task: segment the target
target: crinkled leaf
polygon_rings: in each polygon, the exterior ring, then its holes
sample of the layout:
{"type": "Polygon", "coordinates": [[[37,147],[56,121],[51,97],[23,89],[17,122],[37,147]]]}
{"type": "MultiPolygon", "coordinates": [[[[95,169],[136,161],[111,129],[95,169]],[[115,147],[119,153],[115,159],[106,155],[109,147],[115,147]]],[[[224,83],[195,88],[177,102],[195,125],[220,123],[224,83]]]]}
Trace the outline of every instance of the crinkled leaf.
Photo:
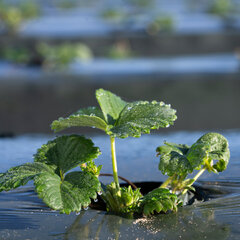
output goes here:
{"type": "Polygon", "coordinates": [[[75,113],[66,118],[60,118],[57,120],[53,121],[50,128],[56,132],[58,132],[67,128],[73,127],[77,127],[86,126],[100,129],[105,131],[107,125],[103,118],[103,115],[100,109],[95,107],[90,107],[85,109],[81,109],[75,113]]]}
{"type": "Polygon", "coordinates": [[[97,195],[96,191],[97,192],[101,190],[101,186],[99,181],[97,177],[90,173],[84,172],[72,172],[66,175],[65,179],[62,181],[60,177],[56,174],[48,172],[44,172],[35,177],[34,182],[37,191],[40,198],[50,207],[55,210],[60,210],[60,212],[69,214],[69,213],[74,211],[79,212],[82,207],[89,205],[91,201],[90,198],[96,199],[97,195]]]}
{"type": "Polygon", "coordinates": [[[38,175],[44,172],[50,173],[54,173],[54,168],[50,167],[43,163],[39,163],[35,162],[37,163],[28,163],[9,169],[7,172],[0,175],[0,192],[3,191],[8,191],[12,189],[14,189],[20,186],[27,184],[28,181],[32,180],[38,175]]]}
{"type": "Polygon", "coordinates": [[[109,91],[107,91],[103,89],[98,89],[96,92],[96,97],[103,113],[104,117],[106,121],[109,125],[114,124],[114,123],[119,117],[119,115],[127,103],[121,99],[121,98],[114,94],[109,91]]]}
{"type": "Polygon", "coordinates": [[[199,138],[196,143],[192,145],[187,154],[187,157],[193,167],[198,167],[203,164],[210,165],[208,166],[210,167],[206,166],[209,170],[220,172],[226,169],[227,166],[229,161],[230,155],[230,153],[227,140],[225,137],[218,133],[208,133],[199,138]],[[211,165],[211,161],[217,161],[212,167],[211,165]]]}
{"type": "Polygon", "coordinates": [[[185,155],[182,155],[177,152],[173,151],[170,152],[165,154],[163,154],[161,155],[159,165],[159,170],[164,174],[168,173],[166,174],[169,176],[171,176],[175,174],[180,175],[184,175],[193,171],[193,169],[185,155]]]}
{"type": "Polygon", "coordinates": [[[71,135],[69,136],[62,136],[57,138],[52,141],[50,141],[46,144],[42,145],[35,156],[35,162],[42,162],[51,165],[56,166],[63,174],[72,169],[83,163],[90,161],[98,157],[100,154],[99,148],[94,146],[93,142],[89,139],[84,138],[86,137],[75,135],[71,135]]]}
{"type": "Polygon", "coordinates": [[[210,150],[210,146],[208,144],[198,143],[197,142],[193,144],[186,155],[191,165],[194,169],[200,169],[204,163],[205,160],[207,159],[209,150],[210,150]]]}
{"type": "Polygon", "coordinates": [[[157,188],[145,195],[141,201],[140,208],[142,208],[143,214],[146,215],[150,215],[155,213],[153,212],[158,212],[156,213],[163,212],[167,212],[168,210],[177,211],[178,199],[176,195],[172,193],[167,189],[163,188],[157,188]]]}
{"type": "Polygon", "coordinates": [[[157,129],[161,127],[167,127],[174,124],[173,123],[177,118],[175,114],[176,110],[172,109],[170,105],[167,105],[162,102],[158,102],[154,101],[150,102],[146,101],[137,101],[139,102],[128,103],[121,112],[119,117],[115,125],[108,130],[108,134],[112,135],[114,137],[125,138],[129,136],[136,137],[140,137],[141,134],[150,133],[150,129],[157,129]]]}

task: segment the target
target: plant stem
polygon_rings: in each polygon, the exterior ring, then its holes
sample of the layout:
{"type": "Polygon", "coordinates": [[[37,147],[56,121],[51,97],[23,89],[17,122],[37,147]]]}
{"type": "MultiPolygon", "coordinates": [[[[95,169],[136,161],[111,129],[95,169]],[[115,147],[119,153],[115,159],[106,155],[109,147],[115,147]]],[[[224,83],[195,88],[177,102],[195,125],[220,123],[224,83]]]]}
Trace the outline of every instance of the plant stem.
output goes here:
{"type": "MultiPolygon", "coordinates": [[[[201,176],[206,169],[205,167],[203,168],[197,173],[193,179],[194,180],[191,185],[188,186],[190,186],[201,176]]],[[[187,189],[186,189],[181,193],[184,194],[187,192],[187,189]]]]}
{"type": "Polygon", "coordinates": [[[172,180],[174,176],[174,175],[170,177],[164,182],[162,184],[160,187],[161,188],[165,188],[169,185],[172,180]]]}
{"type": "Polygon", "coordinates": [[[115,138],[114,138],[110,136],[111,144],[112,161],[113,175],[114,181],[116,185],[117,190],[121,189],[120,188],[119,182],[118,179],[117,164],[116,158],[115,143],[115,138]]]}
{"type": "Polygon", "coordinates": [[[61,170],[59,170],[59,174],[60,174],[61,181],[64,181],[64,175],[61,170]]]}

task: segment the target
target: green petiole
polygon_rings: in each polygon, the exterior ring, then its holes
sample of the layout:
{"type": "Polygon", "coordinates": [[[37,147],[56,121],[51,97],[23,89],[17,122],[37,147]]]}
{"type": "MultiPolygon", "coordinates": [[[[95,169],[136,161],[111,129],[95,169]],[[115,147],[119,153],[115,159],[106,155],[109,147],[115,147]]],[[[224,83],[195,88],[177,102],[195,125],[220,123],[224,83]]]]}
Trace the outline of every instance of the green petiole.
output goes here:
{"type": "Polygon", "coordinates": [[[121,189],[120,188],[118,177],[117,164],[116,156],[115,145],[115,138],[110,136],[111,146],[112,162],[113,176],[114,180],[117,190],[121,189]]]}

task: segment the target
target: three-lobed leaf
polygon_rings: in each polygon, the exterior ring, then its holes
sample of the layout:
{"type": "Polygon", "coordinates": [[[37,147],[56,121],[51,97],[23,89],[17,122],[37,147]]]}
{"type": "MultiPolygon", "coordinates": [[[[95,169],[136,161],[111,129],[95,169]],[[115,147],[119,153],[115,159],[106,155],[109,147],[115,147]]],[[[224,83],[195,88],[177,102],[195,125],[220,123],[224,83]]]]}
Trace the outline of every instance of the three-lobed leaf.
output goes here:
{"type": "Polygon", "coordinates": [[[163,103],[154,101],[150,102],[144,101],[139,101],[131,103],[126,102],[116,95],[108,91],[99,88],[96,92],[96,97],[101,108],[102,109],[92,107],[80,110],[66,118],[60,118],[52,123],[51,127],[55,132],[63,130],[70,127],[83,126],[95,127],[105,131],[109,136],[114,137],[125,138],[129,136],[134,137],[140,137],[141,134],[150,133],[150,129],[157,129],[161,127],[167,127],[174,124],[173,123],[176,119],[176,110],[172,109],[171,106],[163,103]]]}

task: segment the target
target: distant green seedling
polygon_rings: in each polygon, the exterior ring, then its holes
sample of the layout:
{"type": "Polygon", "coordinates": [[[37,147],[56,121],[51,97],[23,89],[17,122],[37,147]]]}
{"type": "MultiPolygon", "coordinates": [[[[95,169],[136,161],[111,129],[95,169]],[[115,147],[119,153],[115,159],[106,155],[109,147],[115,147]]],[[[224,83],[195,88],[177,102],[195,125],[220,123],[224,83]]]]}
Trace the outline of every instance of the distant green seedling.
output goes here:
{"type": "Polygon", "coordinates": [[[174,22],[171,16],[167,16],[161,15],[151,21],[147,26],[146,30],[150,35],[154,35],[159,33],[162,32],[169,32],[173,30],[174,28],[174,22]]]}
{"type": "Polygon", "coordinates": [[[221,17],[226,17],[232,13],[235,9],[232,1],[230,0],[214,0],[210,5],[208,11],[209,13],[217,15],[221,17]]]}
{"type": "Polygon", "coordinates": [[[134,56],[134,54],[131,49],[130,44],[129,46],[128,42],[122,41],[120,41],[118,42],[112,46],[107,50],[107,57],[114,59],[126,59],[134,56]]]}
{"type": "Polygon", "coordinates": [[[0,52],[0,56],[1,58],[10,62],[16,63],[19,64],[26,64],[30,62],[32,55],[32,54],[31,50],[25,47],[4,47],[0,52]]]}
{"type": "Polygon", "coordinates": [[[6,27],[9,31],[16,31],[24,20],[26,20],[37,17],[40,15],[40,6],[33,1],[29,1],[27,0],[15,5],[7,3],[4,1],[0,1],[0,22],[3,22],[6,27]]]}
{"type": "Polygon", "coordinates": [[[43,60],[43,66],[48,69],[64,69],[68,67],[71,62],[76,61],[86,61],[91,60],[93,56],[90,48],[84,44],[80,43],[75,44],[65,43],[58,45],[50,45],[46,43],[40,43],[37,47],[37,51],[43,60]]]}

